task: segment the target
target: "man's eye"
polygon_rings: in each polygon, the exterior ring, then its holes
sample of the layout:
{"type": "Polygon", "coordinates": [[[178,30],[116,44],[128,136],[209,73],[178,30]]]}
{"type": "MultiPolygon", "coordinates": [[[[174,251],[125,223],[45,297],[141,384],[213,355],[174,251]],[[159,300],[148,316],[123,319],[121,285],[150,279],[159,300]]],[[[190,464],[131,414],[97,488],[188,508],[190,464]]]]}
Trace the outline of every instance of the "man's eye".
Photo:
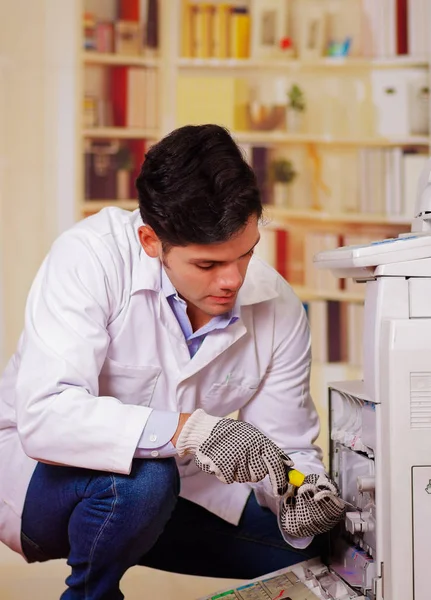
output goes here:
{"type": "Polygon", "coordinates": [[[211,265],[196,265],[199,269],[206,270],[212,269],[214,266],[214,264],[209,264],[211,265]]]}

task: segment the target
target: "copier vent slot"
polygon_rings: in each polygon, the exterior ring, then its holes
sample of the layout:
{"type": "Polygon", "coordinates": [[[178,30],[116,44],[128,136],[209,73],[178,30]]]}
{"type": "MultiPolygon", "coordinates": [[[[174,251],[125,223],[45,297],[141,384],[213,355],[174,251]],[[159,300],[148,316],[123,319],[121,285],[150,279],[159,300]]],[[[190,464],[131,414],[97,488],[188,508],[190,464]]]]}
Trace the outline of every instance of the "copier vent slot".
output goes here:
{"type": "Polygon", "coordinates": [[[421,373],[417,372],[410,375],[410,425],[411,429],[427,429],[431,428],[431,373],[421,373]]]}

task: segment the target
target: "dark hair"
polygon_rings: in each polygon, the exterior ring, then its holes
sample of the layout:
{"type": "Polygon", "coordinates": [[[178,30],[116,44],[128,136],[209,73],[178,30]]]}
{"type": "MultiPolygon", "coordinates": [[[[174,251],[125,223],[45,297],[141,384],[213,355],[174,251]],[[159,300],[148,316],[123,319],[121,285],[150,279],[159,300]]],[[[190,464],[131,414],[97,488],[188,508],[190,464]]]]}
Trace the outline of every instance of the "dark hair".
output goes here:
{"type": "Polygon", "coordinates": [[[244,158],[240,149],[225,128],[211,124],[192,126],[185,126],[173,131],[152,147],[147,153],[136,183],[139,199],[139,207],[143,222],[151,226],[161,241],[165,250],[172,246],[184,246],[190,244],[208,244],[224,242],[243,229],[252,215],[260,219],[262,215],[262,206],[254,172],[244,158]]]}

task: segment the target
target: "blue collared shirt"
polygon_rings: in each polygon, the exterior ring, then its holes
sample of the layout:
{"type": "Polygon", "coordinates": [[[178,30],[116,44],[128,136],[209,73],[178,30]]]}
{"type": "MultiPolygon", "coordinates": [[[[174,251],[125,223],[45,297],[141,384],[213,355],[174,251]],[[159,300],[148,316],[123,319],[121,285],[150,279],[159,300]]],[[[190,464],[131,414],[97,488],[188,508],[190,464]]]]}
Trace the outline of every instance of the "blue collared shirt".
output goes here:
{"type": "MultiPolygon", "coordinates": [[[[187,314],[187,304],[178,294],[163,267],[161,267],[161,288],[182,330],[192,359],[209,333],[218,329],[224,329],[239,319],[239,307],[236,302],[231,311],[213,318],[201,328],[194,332],[189,318],[187,314]]],[[[149,458],[156,457],[161,458],[176,455],[176,449],[170,441],[178,427],[179,413],[157,410],[153,410],[146,423],[135,453],[135,457],[142,458],[149,458]]]]}

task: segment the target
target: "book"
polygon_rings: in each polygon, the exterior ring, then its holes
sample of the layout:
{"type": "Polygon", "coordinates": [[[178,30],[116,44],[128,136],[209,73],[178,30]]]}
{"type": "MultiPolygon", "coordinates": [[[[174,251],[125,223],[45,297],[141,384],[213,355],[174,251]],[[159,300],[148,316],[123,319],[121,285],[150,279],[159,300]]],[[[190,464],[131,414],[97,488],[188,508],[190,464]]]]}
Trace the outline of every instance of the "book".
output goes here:
{"type": "Polygon", "coordinates": [[[231,8],[229,4],[223,3],[215,4],[212,21],[212,32],[211,39],[212,45],[211,52],[211,56],[215,58],[224,59],[228,58],[231,55],[230,50],[230,28],[231,8]]]}
{"type": "Polygon", "coordinates": [[[209,58],[211,55],[212,42],[211,38],[212,34],[212,19],[213,9],[211,5],[206,3],[197,3],[192,5],[192,56],[196,58],[209,58]]]}
{"type": "Polygon", "coordinates": [[[146,33],[145,40],[146,51],[149,52],[156,53],[158,49],[159,43],[159,11],[158,0],[147,0],[147,15],[145,29],[146,33]]]}
{"type": "Polygon", "coordinates": [[[147,69],[136,67],[129,67],[127,71],[126,112],[126,127],[137,128],[144,128],[147,126],[146,121],[146,109],[149,99],[147,93],[147,69]]]}
{"type": "Polygon", "coordinates": [[[250,54],[250,16],[247,7],[232,7],[230,19],[230,57],[235,58],[248,58],[250,54]]]}
{"type": "Polygon", "coordinates": [[[127,119],[127,100],[128,78],[128,67],[113,67],[110,71],[110,78],[109,83],[110,91],[109,96],[111,101],[113,126],[125,127],[127,119]]]}
{"type": "Polygon", "coordinates": [[[140,0],[117,0],[117,15],[119,20],[139,22],[140,18],[140,0]]]}

